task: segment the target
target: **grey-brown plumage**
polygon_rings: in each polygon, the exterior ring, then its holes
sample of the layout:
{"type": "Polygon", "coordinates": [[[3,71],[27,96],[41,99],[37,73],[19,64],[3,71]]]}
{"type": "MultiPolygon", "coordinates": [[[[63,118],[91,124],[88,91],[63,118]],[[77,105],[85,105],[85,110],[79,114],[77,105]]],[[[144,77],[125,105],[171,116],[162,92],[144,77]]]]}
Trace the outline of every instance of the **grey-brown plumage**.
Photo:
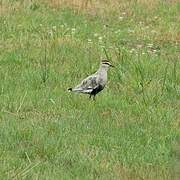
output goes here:
{"type": "Polygon", "coordinates": [[[92,95],[94,100],[95,100],[95,98],[96,94],[103,90],[107,82],[107,72],[109,68],[109,67],[113,67],[108,60],[102,60],[99,68],[96,73],[93,74],[84,79],[80,84],[73,88],[69,88],[68,90],[74,92],[88,94],[90,95],[90,99],[92,95]]]}

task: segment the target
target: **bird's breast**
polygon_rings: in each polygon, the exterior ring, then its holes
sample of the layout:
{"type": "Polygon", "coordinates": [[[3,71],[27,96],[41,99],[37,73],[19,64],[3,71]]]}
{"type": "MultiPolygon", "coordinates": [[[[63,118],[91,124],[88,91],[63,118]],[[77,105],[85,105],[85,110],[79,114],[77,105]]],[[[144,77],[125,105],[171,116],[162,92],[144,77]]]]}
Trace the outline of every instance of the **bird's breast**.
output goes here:
{"type": "Polygon", "coordinates": [[[102,75],[104,76],[100,76],[99,80],[99,84],[103,87],[106,85],[107,81],[107,75],[102,75]]]}

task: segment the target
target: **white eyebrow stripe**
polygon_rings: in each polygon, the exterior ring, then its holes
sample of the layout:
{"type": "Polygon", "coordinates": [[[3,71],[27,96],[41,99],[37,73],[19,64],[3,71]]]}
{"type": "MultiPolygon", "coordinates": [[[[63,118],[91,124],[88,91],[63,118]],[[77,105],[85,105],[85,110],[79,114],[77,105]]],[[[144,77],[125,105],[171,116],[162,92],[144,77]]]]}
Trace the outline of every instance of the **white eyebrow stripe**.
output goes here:
{"type": "Polygon", "coordinates": [[[105,64],[110,65],[110,63],[108,62],[102,62],[102,64],[105,64]]]}

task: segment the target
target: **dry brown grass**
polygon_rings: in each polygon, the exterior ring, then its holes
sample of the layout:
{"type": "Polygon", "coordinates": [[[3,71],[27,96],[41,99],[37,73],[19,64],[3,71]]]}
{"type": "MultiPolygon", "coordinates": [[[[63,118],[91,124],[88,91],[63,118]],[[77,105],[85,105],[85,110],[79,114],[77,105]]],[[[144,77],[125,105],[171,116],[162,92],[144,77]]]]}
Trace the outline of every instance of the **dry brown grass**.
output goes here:
{"type": "Polygon", "coordinates": [[[135,170],[130,170],[127,168],[119,164],[116,164],[113,169],[114,172],[118,178],[118,179],[129,180],[161,180],[168,180],[172,179],[172,174],[164,169],[162,169],[158,167],[148,167],[140,169],[138,171],[134,169],[135,170]]]}
{"type": "Polygon", "coordinates": [[[180,43],[180,32],[173,32],[175,33],[169,32],[165,32],[167,33],[160,33],[162,34],[158,36],[154,39],[158,42],[164,43],[163,42],[165,43],[168,42],[171,42],[175,44],[180,43]]]}
{"type": "Polygon", "coordinates": [[[10,7],[6,4],[0,4],[0,16],[5,15],[3,14],[8,14],[10,11],[10,7]]]}
{"type": "Polygon", "coordinates": [[[72,8],[79,11],[84,11],[89,12],[94,14],[95,13],[101,13],[108,10],[116,9],[117,5],[117,1],[109,2],[105,2],[98,0],[97,1],[93,0],[46,0],[47,3],[52,7],[57,8],[64,7],[64,6],[72,8]]]}
{"type": "MultiPolygon", "coordinates": [[[[161,0],[135,0],[137,1],[131,0],[24,0],[22,4],[20,1],[12,2],[14,3],[9,3],[5,1],[0,2],[0,15],[7,14],[13,11],[13,10],[17,10],[25,6],[29,6],[29,4],[38,3],[45,3],[54,8],[69,7],[74,9],[78,11],[83,11],[87,12],[91,14],[102,14],[112,12],[126,12],[127,14],[131,14],[132,9],[132,5],[136,3],[150,10],[154,9],[157,5],[159,3],[163,1],[161,0]]],[[[179,2],[178,0],[169,0],[164,2],[171,4],[179,2]]]]}
{"type": "Polygon", "coordinates": [[[3,1],[1,2],[0,3],[0,16],[7,15],[11,13],[12,12],[17,11],[23,8],[25,4],[26,3],[28,3],[28,1],[25,1],[25,3],[22,3],[18,1],[16,1],[12,3],[4,1],[3,1]]]}
{"type": "Polygon", "coordinates": [[[76,13],[83,12],[87,13],[93,16],[95,15],[99,15],[103,17],[107,17],[107,14],[111,15],[112,14],[121,15],[122,13],[126,13],[126,16],[132,16],[134,13],[134,8],[135,4],[137,4],[143,8],[141,9],[146,9],[151,15],[158,5],[158,4],[163,2],[168,4],[171,5],[172,5],[178,2],[178,0],[40,0],[44,3],[45,1],[50,7],[55,8],[61,8],[65,7],[72,8],[76,13]]]}
{"type": "MultiPolygon", "coordinates": [[[[71,7],[77,9],[81,11],[87,11],[95,13],[99,13],[112,11],[116,11],[129,9],[130,5],[135,3],[135,1],[131,0],[112,0],[105,0],[107,1],[99,0],[46,0],[46,1],[49,5],[53,7],[58,8],[62,6],[66,6],[71,7]]],[[[160,0],[137,0],[137,4],[138,3],[147,7],[148,8],[154,8],[160,0]]]]}
{"type": "MultiPolygon", "coordinates": [[[[138,1],[130,0],[47,0],[45,1],[53,7],[60,7],[65,5],[66,6],[70,7],[77,8],[80,10],[99,10],[106,9],[106,11],[119,9],[119,7],[124,8],[128,8],[130,4],[132,4],[137,3],[146,7],[147,8],[151,9],[157,6],[158,3],[162,2],[162,0],[136,0],[138,1]]],[[[170,0],[166,2],[171,4],[179,2],[177,1],[179,0],[170,0]]]]}

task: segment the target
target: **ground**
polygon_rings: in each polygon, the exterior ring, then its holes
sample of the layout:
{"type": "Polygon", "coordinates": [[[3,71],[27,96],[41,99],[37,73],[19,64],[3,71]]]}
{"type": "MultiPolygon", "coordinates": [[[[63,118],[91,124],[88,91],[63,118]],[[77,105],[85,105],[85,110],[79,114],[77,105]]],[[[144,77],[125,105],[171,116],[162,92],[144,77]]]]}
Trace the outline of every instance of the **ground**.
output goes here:
{"type": "Polygon", "coordinates": [[[1,0],[0,7],[0,99],[0,179],[119,179],[127,180],[152,179],[179,179],[180,149],[179,141],[180,119],[180,33],[179,13],[180,5],[178,1],[146,0],[129,1],[125,0],[109,0],[105,1],[99,0],[82,1],[38,0],[1,0]],[[96,102],[92,101],[85,95],[68,93],[67,89],[79,83],[83,78],[97,70],[101,58],[107,57],[116,68],[109,70],[109,79],[107,87],[96,96],[96,102]]]}

